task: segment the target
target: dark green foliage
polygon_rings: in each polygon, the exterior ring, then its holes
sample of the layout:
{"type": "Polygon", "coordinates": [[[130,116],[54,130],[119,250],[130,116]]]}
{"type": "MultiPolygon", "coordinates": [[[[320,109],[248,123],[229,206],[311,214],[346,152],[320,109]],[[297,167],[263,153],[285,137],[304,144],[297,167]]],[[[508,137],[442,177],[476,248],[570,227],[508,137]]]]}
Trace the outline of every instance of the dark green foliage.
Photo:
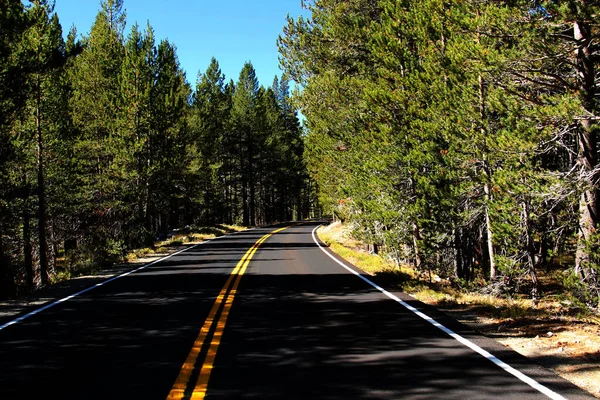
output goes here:
{"type": "Polygon", "coordinates": [[[263,224],[308,216],[314,192],[304,171],[302,133],[286,80],[276,80],[271,88],[260,87],[251,63],[244,65],[238,83],[226,82],[214,58],[192,92],[179,63],[175,45],[163,39],[157,44],[150,24],[143,32],[136,23],[125,36],[126,18],[122,0],[103,0],[91,31],[79,41],[74,26],[64,42],[58,18],[50,1],[34,0],[24,6],[20,1],[0,0],[0,178],[0,297],[7,297],[45,285],[60,272],[85,273],[105,263],[121,260],[127,250],[142,245],[150,245],[173,229],[189,225],[214,225],[225,223],[263,224]]]}
{"type": "Polygon", "coordinates": [[[0,28],[3,32],[0,36],[0,180],[2,184],[0,188],[0,293],[14,294],[16,292],[14,258],[10,253],[15,240],[8,237],[14,238],[17,234],[15,227],[16,223],[13,211],[13,201],[21,194],[19,189],[9,180],[9,173],[17,154],[11,139],[12,135],[10,128],[18,113],[24,105],[25,94],[19,91],[26,77],[20,67],[20,58],[19,43],[26,26],[23,4],[19,1],[11,0],[1,0],[0,5],[0,28]]]}
{"type": "Polygon", "coordinates": [[[586,272],[583,277],[578,271],[570,270],[565,271],[564,276],[564,284],[572,292],[571,300],[575,300],[580,306],[595,309],[600,308],[600,234],[594,233],[586,244],[586,250],[590,258],[583,263],[582,268],[586,272]]]}
{"type": "Polygon", "coordinates": [[[217,61],[213,59],[206,72],[199,76],[193,99],[191,123],[192,141],[188,149],[189,156],[194,160],[189,165],[188,176],[197,188],[194,192],[193,199],[197,206],[193,221],[211,224],[217,222],[240,223],[246,225],[252,225],[291,220],[308,216],[311,193],[305,190],[308,180],[302,160],[303,146],[300,127],[295,109],[291,105],[287,81],[276,79],[270,89],[260,86],[251,62],[246,63],[241,71],[237,84],[224,85],[224,78],[219,69],[217,61]]]}
{"type": "Polygon", "coordinates": [[[188,171],[188,175],[193,181],[192,191],[189,195],[200,208],[200,219],[211,225],[219,221],[232,223],[231,209],[231,188],[233,156],[225,136],[230,107],[229,95],[225,91],[224,76],[221,72],[217,60],[213,58],[206,72],[198,77],[196,88],[193,96],[191,126],[194,133],[188,150],[190,161],[188,171]]]}
{"type": "Polygon", "coordinates": [[[320,200],[328,212],[355,225],[355,234],[370,243],[382,245],[389,256],[421,268],[434,269],[444,276],[469,281],[482,276],[490,280],[503,279],[509,288],[530,290],[533,297],[538,297],[536,269],[558,253],[574,255],[573,234],[580,236],[575,268],[582,282],[594,275],[591,259],[596,252],[581,246],[596,226],[597,146],[593,133],[596,129],[595,68],[598,49],[592,44],[599,34],[593,22],[597,7],[584,2],[543,2],[533,10],[529,1],[492,2],[421,0],[400,1],[388,0],[314,0],[306,3],[313,17],[289,19],[279,43],[282,66],[301,88],[295,99],[306,119],[306,163],[319,188],[320,200]]]}

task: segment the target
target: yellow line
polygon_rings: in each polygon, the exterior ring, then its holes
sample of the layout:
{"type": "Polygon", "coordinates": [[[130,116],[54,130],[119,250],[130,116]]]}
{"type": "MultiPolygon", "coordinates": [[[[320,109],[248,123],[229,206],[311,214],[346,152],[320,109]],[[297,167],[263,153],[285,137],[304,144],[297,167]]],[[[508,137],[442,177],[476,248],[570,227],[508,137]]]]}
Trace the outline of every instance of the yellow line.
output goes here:
{"type": "Polygon", "coordinates": [[[190,399],[196,400],[200,400],[204,399],[217,352],[227,320],[231,306],[237,290],[241,277],[244,273],[252,257],[257,250],[259,245],[271,235],[269,234],[252,249],[252,254],[248,257],[233,286],[228,296],[226,303],[222,312],[213,337],[194,390],[190,399]]]}
{"type": "Polygon", "coordinates": [[[272,235],[288,228],[284,227],[269,233],[260,238],[244,255],[233,270],[214,303],[208,316],[204,323],[198,336],[193,345],[167,398],[169,400],[179,400],[184,398],[184,394],[190,380],[197,359],[208,334],[215,321],[215,317],[234,277],[235,280],[226,300],[215,330],[195,387],[190,399],[204,399],[216,355],[231,307],[240,281],[248,266],[250,261],[262,243],[272,235]]]}
{"type": "Polygon", "coordinates": [[[208,316],[203,325],[198,336],[193,345],[191,350],[182,366],[174,385],[166,399],[173,400],[178,400],[183,399],[184,393],[192,374],[193,369],[207,335],[215,320],[215,317],[231,283],[250,253],[251,248],[242,258],[231,273],[216,299],[210,311],[208,316]]]}

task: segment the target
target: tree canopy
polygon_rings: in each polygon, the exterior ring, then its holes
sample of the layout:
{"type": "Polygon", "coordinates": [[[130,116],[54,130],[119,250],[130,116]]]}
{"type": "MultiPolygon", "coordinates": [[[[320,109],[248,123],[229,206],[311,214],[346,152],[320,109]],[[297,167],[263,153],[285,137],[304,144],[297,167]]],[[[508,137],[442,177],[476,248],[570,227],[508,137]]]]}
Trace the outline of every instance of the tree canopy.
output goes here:
{"type": "Polygon", "coordinates": [[[293,98],[307,120],[306,162],[326,211],[352,224],[358,237],[384,248],[389,256],[423,270],[433,270],[456,281],[484,280],[504,290],[529,290],[534,298],[539,296],[536,270],[565,259],[571,260],[569,278],[582,302],[597,307],[600,301],[596,226],[598,222],[597,70],[598,56],[598,6],[589,2],[503,1],[488,2],[424,0],[394,1],[390,0],[317,0],[304,2],[312,17],[289,18],[278,41],[283,69],[300,87],[293,98]]]}
{"type": "Polygon", "coordinates": [[[134,23],[126,33],[126,11],[122,0],[103,0],[91,30],[80,38],[73,26],[64,41],[61,24],[51,1],[37,0],[25,2],[2,0],[0,11],[2,34],[0,41],[0,193],[0,297],[8,297],[46,285],[62,273],[75,274],[123,258],[127,250],[150,244],[174,229],[192,225],[240,224],[255,225],[307,217],[312,193],[304,165],[302,133],[285,78],[266,88],[259,83],[251,62],[245,64],[236,83],[227,83],[216,59],[211,60],[207,70],[199,74],[195,87],[190,86],[179,62],[175,44],[156,37],[150,22],[143,28],[134,23]]]}

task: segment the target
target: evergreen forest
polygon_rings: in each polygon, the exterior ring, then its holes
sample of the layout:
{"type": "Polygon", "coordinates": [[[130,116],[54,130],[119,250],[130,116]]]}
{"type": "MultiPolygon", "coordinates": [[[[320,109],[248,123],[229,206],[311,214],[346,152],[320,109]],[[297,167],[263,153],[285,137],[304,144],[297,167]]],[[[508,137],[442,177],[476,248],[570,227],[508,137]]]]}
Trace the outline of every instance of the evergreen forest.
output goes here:
{"type": "Polygon", "coordinates": [[[288,17],[277,41],[283,75],[268,86],[259,83],[251,61],[244,64],[237,79],[226,79],[214,57],[192,87],[180,65],[175,44],[155,36],[152,26],[127,25],[123,0],[103,0],[90,32],[80,35],[74,27],[65,36],[52,0],[0,0],[0,297],[5,298],[32,291],[53,281],[60,263],[74,269],[98,266],[122,258],[128,250],[147,245],[179,227],[230,224],[252,226],[308,218],[323,212],[351,226],[355,237],[383,256],[429,274],[434,273],[462,287],[484,286],[493,294],[527,293],[534,300],[541,298],[539,272],[560,269],[563,282],[579,305],[600,309],[600,173],[598,148],[600,31],[598,2],[582,0],[302,0],[308,16],[288,17]]]}
{"type": "Polygon", "coordinates": [[[289,18],[278,40],[283,70],[297,85],[293,100],[306,119],[305,158],[309,172],[319,189],[318,197],[324,211],[351,225],[356,236],[396,261],[447,278],[460,285],[484,284],[493,294],[527,293],[534,299],[540,299],[539,272],[557,268],[578,303],[597,309],[600,305],[600,270],[598,130],[599,111],[600,5],[597,1],[571,0],[558,1],[528,0],[307,0],[302,4],[311,12],[310,17],[289,18]]]}
{"type": "Polygon", "coordinates": [[[0,299],[23,294],[54,281],[59,264],[72,270],[95,267],[122,258],[127,250],[146,245],[180,227],[224,224],[257,225],[309,217],[314,189],[310,184],[303,159],[302,132],[286,78],[275,78],[270,87],[260,85],[251,62],[244,64],[237,80],[226,80],[216,59],[207,60],[208,68],[198,75],[195,87],[190,86],[180,65],[175,44],[155,37],[152,26],[126,28],[126,13],[122,0],[103,0],[90,32],[80,37],[74,27],[65,36],[52,0],[0,0],[0,299]]]}

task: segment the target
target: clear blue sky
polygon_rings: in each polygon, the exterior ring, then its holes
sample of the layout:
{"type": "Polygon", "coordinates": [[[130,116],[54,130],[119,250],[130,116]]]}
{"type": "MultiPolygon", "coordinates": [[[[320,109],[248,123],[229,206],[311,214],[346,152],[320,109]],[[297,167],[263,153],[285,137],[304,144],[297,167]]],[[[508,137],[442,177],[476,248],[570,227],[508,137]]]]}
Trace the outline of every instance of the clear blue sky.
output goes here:
{"type": "MultiPolygon", "coordinates": [[[[216,57],[227,80],[232,79],[236,82],[245,61],[252,61],[260,83],[265,86],[270,86],[275,75],[281,76],[281,71],[278,66],[278,54],[276,40],[283,28],[288,13],[294,18],[302,14],[307,15],[300,5],[300,0],[128,0],[124,0],[128,23],[125,34],[129,33],[132,24],[136,22],[144,29],[148,20],[154,29],[157,41],[167,39],[177,47],[177,53],[182,67],[186,72],[188,82],[195,86],[198,71],[204,72],[209,64],[211,57],[216,57]]],[[[100,8],[100,0],[56,0],[55,11],[58,15],[66,35],[73,24],[81,35],[87,35],[100,8]]]]}

